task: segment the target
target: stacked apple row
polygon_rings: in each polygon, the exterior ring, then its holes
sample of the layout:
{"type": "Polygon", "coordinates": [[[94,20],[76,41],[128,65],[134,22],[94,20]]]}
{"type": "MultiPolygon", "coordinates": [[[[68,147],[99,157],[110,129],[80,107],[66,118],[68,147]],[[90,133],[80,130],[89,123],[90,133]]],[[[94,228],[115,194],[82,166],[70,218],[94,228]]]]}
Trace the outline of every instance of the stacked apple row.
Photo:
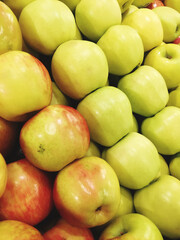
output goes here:
{"type": "Polygon", "coordinates": [[[5,0],[0,2],[0,208],[0,235],[2,240],[37,240],[80,239],[84,240],[137,239],[151,240],[180,239],[180,234],[180,73],[180,46],[178,41],[180,34],[180,1],[125,0],[78,0],[74,1],[44,0],[17,1],[5,0]]]}

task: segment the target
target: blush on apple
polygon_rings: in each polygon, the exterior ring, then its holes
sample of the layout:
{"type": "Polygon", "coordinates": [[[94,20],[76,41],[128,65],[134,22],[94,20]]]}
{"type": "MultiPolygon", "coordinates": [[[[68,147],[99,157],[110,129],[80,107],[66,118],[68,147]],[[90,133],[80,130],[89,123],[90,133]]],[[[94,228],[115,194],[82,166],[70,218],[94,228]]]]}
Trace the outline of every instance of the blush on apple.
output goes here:
{"type": "Polygon", "coordinates": [[[175,44],[179,44],[180,46],[180,36],[179,36],[172,42],[175,44]]]}
{"type": "Polygon", "coordinates": [[[153,0],[153,2],[148,5],[147,8],[152,9],[160,6],[164,6],[163,2],[160,0],[153,0]]]}

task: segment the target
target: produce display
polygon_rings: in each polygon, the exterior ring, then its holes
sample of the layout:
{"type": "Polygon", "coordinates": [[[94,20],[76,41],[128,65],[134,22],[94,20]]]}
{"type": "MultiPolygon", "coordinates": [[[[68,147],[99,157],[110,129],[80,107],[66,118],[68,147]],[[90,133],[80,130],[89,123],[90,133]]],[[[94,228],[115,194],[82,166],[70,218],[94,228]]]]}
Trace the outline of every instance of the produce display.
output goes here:
{"type": "Polygon", "coordinates": [[[0,5],[0,240],[180,240],[180,0],[1,0],[0,5]]]}

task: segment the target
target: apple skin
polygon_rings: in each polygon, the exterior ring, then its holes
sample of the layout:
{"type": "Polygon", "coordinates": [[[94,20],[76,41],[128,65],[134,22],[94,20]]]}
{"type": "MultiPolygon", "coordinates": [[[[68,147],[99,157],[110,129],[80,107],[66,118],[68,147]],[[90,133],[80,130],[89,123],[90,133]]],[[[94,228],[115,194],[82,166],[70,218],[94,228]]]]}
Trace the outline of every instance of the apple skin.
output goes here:
{"type": "Polygon", "coordinates": [[[160,154],[167,155],[171,155],[175,154],[180,151],[180,130],[178,126],[179,126],[180,118],[180,108],[173,106],[167,106],[155,115],[149,118],[144,119],[141,126],[141,130],[142,134],[148,138],[153,142],[157,149],[160,154]]]}
{"type": "Polygon", "coordinates": [[[64,219],[74,226],[83,227],[89,228],[105,224],[106,223],[113,218],[118,208],[120,201],[120,187],[118,179],[115,172],[107,162],[101,158],[92,156],[90,157],[84,157],[71,163],[61,170],[57,175],[54,184],[53,193],[53,197],[56,209],[64,219]]]}
{"type": "Polygon", "coordinates": [[[7,165],[5,160],[2,154],[0,152],[0,198],[1,198],[5,191],[6,186],[7,182],[7,173],[8,175],[7,170],[7,165]]]}
{"type": "Polygon", "coordinates": [[[164,0],[164,2],[165,6],[166,6],[170,7],[174,9],[180,13],[180,4],[179,0],[164,0]]]}
{"type": "Polygon", "coordinates": [[[90,140],[90,136],[88,127],[86,122],[82,115],[75,109],[71,107],[63,105],[51,105],[43,109],[33,117],[26,122],[21,129],[20,136],[20,145],[24,154],[29,161],[35,166],[43,170],[51,172],[52,171],[58,171],[68,164],[76,159],[84,156],[88,149],[90,140]]]}
{"type": "Polygon", "coordinates": [[[71,10],[74,14],[74,12],[75,10],[77,5],[80,1],[81,0],[61,0],[61,2],[62,2],[68,6],[71,10]]]}
{"type": "Polygon", "coordinates": [[[5,119],[9,121],[17,121],[21,122],[25,121],[32,116],[32,113],[41,109],[49,104],[51,100],[52,92],[52,88],[51,79],[48,71],[41,61],[40,61],[32,55],[22,51],[10,51],[0,55],[0,67],[1,65],[0,74],[0,99],[1,105],[0,112],[0,116],[5,119]],[[3,80],[6,79],[6,81],[3,80]]]}
{"type": "Polygon", "coordinates": [[[52,209],[53,204],[52,191],[52,182],[50,178],[46,173],[35,167],[25,159],[21,159],[14,162],[7,164],[7,182],[6,187],[4,193],[0,199],[0,220],[17,220],[31,225],[35,225],[39,223],[46,218],[52,209]]]}
{"type": "Polygon", "coordinates": [[[152,183],[148,186],[135,192],[134,197],[134,205],[137,212],[144,215],[154,222],[164,236],[174,239],[180,239],[180,230],[179,226],[180,220],[180,181],[176,178],[170,175],[164,175],[159,177],[156,181],[152,183]]]}
{"type": "Polygon", "coordinates": [[[58,220],[54,226],[43,234],[44,240],[59,240],[63,239],[68,240],[94,240],[93,234],[89,228],[82,228],[74,226],[68,223],[65,219],[62,218],[58,220]]]}
{"type": "Polygon", "coordinates": [[[118,141],[129,132],[131,131],[133,124],[133,116],[130,102],[126,95],[119,89],[115,87],[111,86],[106,86],[101,88],[100,88],[95,91],[91,93],[79,102],[77,106],[77,110],[81,113],[84,118],[86,119],[90,133],[91,139],[97,143],[103,146],[111,146],[118,141]]]}
{"type": "Polygon", "coordinates": [[[164,6],[163,2],[160,0],[153,0],[153,2],[148,5],[147,8],[152,9],[153,9],[160,6],[164,6]]]}
{"type": "Polygon", "coordinates": [[[91,140],[90,141],[89,147],[85,155],[85,157],[93,156],[100,157],[101,157],[101,152],[99,147],[98,144],[91,140]]]}
{"type": "Polygon", "coordinates": [[[2,220],[4,221],[0,221],[0,230],[1,240],[39,240],[44,240],[43,236],[42,235],[39,231],[39,230],[32,226],[28,224],[24,223],[20,221],[14,220],[2,220]]]}
{"type": "Polygon", "coordinates": [[[59,104],[68,106],[70,104],[67,96],[60,90],[55,82],[52,82],[52,98],[50,104],[50,105],[59,104]]]}
{"type": "Polygon", "coordinates": [[[153,0],[134,0],[132,4],[139,8],[144,8],[148,6],[149,4],[153,2],[153,0]]]}
{"type": "Polygon", "coordinates": [[[169,168],[170,174],[180,180],[180,153],[177,153],[177,154],[173,156],[169,164],[169,168]]]}
{"type": "Polygon", "coordinates": [[[113,146],[105,150],[104,158],[110,165],[116,173],[120,183],[123,186],[130,189],[138,189],[142,188],[147,185],[156,178],[157,175],[160,170],[160,161],[158,153],[156,148],[152,142],[147,138],[141,134],[135,132],[131,132],[113,146]]]}
{"type": "Polygon", "coordinates": [[[130,4],[132,4],[134,0],[118,0],[118,3],[120,7],[121,11],[122,14],[129,9],[132,5],[130,4]]]}
{"type": "Polygon", "coordinates": [[[160,72],[166,82],[168,89],[171,89],[177,87],[180,82],[179,67],[180,69],[180,46],[176,44],[170,43],[165,43],[151,50],[146,56],[144,60],[144,65],[148,65],[153,67],[160,72]]]}
{"type": "Polygon", "coordinates": [[[64,42],[69,40],[74,39],[76,32],[76,25],[74,16],[70,9],[62,2],[57,0],[37,0],[33,1],[26,6],[22,10],[19,18],[19,22],[24,40],[28,43],[28,45],[38,52],[47,55],[52,55],[57,47],[64,42]],[[38,10],[41,9],[41,11],[38,10]]]}
{"type": "Polygon", "coordinates": [[[117,218],[112,221],[104,230],[101,234],[99,240],[128,240],[134,240],[138,239],[149,240],[163,240],[163,239],[162,235],[157,227],[151,220],[144,216],[140,214],[136,213],[130,213],[117,218]]]}
{"type": "Polygon", "coordinates": [[[134,5],[130,5],[128,9],[122,14],[122,21],[123,21],[125,17],[129,15],[135,11],[138,10],[138,9],[139,8],[134,5]]]}
{"type": "Polygon", "coordinates": [[[98,88],[105,86],[108,78],[108,63],[105,55],[102,49],[96,44],[92,42],[84,40],[73,40],[65,42],[58,47],[53,55],[51,64],[52,74],[55,81],[60,90],[65,94],[70,97],[74,99],[81,99],[91,92],[98,88]]]}
{"type": "Polygon", "coordinates": [[[164,175],[169,175],[170,174],[169,167],[169,166],[164,157],[160,154],[159,155],[161,164],[159,176],[164,175]]]}
{"type": "Polygon", "coordinates": [[[179,36],[172,42],[175,44],[176,44],[180,45],[180,36],[179,36]]]}
{"type": "Polygon", "coordinates": [[[0,35],[0,43],[1,41],[0,48],[0,54],[2,54],[11,50],[22,50],[22,35],[18,20],[12,11],[6,4],[1,1],[0,2],[0,30],[1,28],[0,35]]]}
{"type": "Polygon", "coordinates": [[[121,78],[118,83],[117,87],[125,93],[128,97],[131,103],[132,109],[132,111],[140,115],[147,117],[151,116],[155,114],[165,107],[168,101],[169,97],[169,95],[165,80],[164,79],[160,73],[154,68],[149,66],[142,65],[134,71],[121,78]]]}
{"type": "Polygon", "coordinates": [[[142,64],[142,63],[144,56],[144,49],[142,40],[136,30],[129,26],[123,25],[114,25],[116,26],[111,26],[102,36],[98,41],[97,44],[101,47],[105,54],[107,58],[109,67],[109,73],[116,75],[120,75],[122,76],[126,74],[131,72],[134,68],[142,64]]]}
{"type": "Polygon", "coordinates": [[[149,51],[155,47],[159,46],[162,43],[163,39],[163,28],[160,20],[158,16],[151,10],[147,8],[140,8],[124,18],[122,22],[122,25],[127,25],[133,28],[137,31],[141,38],[143,43],[144,49],[145,52],[149,51]],[[153,33],[151,32],[153,32],[154,33],[153,38],[148,37],[153,33]]]}
{"type": "Polygon", "coordinates": [[[169,95],[169,99],[167,105],[168,106],[175,106],[180,108],[180,88],[178,85],[178,87],[171,91],[170,91],[169,95]]]}

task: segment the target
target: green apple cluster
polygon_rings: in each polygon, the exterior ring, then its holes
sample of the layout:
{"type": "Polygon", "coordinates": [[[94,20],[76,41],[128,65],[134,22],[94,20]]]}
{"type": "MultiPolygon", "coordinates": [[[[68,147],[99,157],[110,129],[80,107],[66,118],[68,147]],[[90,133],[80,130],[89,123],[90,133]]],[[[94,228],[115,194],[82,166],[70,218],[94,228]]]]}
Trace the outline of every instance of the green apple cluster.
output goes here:
{"type": "Polygon", "coordinates": [[[26,0],[2,0],[0,4],[0,240],[7,240],[130,240],[180,240],[180,41],[180,0],[26,0]]]}

